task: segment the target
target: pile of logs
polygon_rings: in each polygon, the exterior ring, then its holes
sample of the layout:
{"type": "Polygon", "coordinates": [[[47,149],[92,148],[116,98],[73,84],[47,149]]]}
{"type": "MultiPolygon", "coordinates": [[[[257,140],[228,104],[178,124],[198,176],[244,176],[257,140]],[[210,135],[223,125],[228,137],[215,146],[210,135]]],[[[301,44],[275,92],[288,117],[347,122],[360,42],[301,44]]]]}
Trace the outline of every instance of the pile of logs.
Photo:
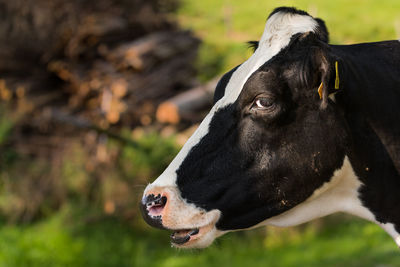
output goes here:
{"type": "MultiPolygon", "coordinates": [[[[45,215],[50,210],[56,210],[71,197],[84,199],[84,203],[92,201],[95,206],[104,201],[104,212],[130,218],[137,213],[137,189],[160,170],[154,167],[140,175],[132,175],[131,162],[123,157],[123,149],[129,149],[149,151],[153,149],[141,146],[126,135],[128,129],[135,138],[146,128],[157,129],[163,137],[184,129],[178,136],[194,130],[185,126],[200,121],[211,105],[216,79],[202,85],[196,80],[195,61],[200,41],[190,32],[182,30],[171,19],[171,13],[176,7],[176,0],[0,0],[0,177],[2,186],[0,192],[4,198],[0,205],[0,215],[8,218],[12,221],[30,221],[45,215]],[[122,142],[122,146],[109,145],[110,138],[122,142]],[[8,128],[12,129],[6,138],[2,138],[8,128]]],[[[158,168],[164,167],[159,161],[158,168]]]]}
{"type": "Polygon", "coordinates": [[[168,15],[176,6],[175,0],[70,0],[0,0],[0,73],[0,102],[12,108],[18,116],[18,121],[16,139],[27,140],[25,136],[29,133],[29,139],[36,135],[55,136],[64,136],[76,131],[70,130],[66,124],[83,128],[110,130],[116,129],[122,126],[132,128],[142,125],[148,125],[157,120],[164,123],[177,123],[182,120],[199,120],[198,110],[210,105],[215,81],[201,87],[195,78],[194,61],[196,57],[199,41],[191,32],[180,30],[168,15]],[[186,94],[175,97],[191,88],[186,94]]]}

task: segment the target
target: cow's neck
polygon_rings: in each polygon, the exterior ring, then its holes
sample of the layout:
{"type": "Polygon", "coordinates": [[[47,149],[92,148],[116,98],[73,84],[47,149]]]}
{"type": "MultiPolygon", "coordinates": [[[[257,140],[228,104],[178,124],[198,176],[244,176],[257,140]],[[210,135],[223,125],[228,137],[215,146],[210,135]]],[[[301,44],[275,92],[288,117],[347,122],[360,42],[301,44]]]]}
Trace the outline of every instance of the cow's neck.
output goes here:
{"type": "Polygon", "coordinates": [[[305,201],[288,211],[280,215],[271,218],[266,221],[266,224],[283,227],[296,225],[337,212],[347,212],[358,216],[368,220],[373,220],[373,214],[369,210],[362,206],[362,204],[358,197],[358,190],[361,185],[360,181],[355,174],[347,156],[344,159],[342,168],[336,171],[330,181],[325,183],[318,189],[305,201]]]}
{"type": "Polygon", "coordinates": [[[395,238],[398,245],[400,245],[400,196],[399,192],[400,188],[400,126],[398,115],[394,116],[391,114],[400,114],[399,104],[393,106],[390,101],[393,101],[398,89],[395,85],[387,84],[391,79],[384,79],[389,75],[400,77],[400,72],[397,67],[393,69],[395,73],[387,73],[387,70],[374,67],[375,58],[361,59],[352,53],[350,57],[341,53],[342,81],[343,85],[336,97],[336,104],[342,108],[347,121],[352,139],[352,145],[348,154],[349,160],[355,175],[362,184],[358,190],[362,206],[367,208],[373,217],[368,219],[378,222],[390,234],[395,238]],[[387,88],[387,92],[380,89],[387,88]]]}
{"type": "Polygon", "coordinates": [[[312,220],[318,218],[338,212],[343,212],[351,214],[373,222],[377,224],[385,230],[395,241],[400,248],[400,234],[395,229],[394,223],[382,223],[376,220],[375,216],[369,209],[365,207],[360,199],[359,189],[363,186],[362,183],[355,173],[347,155],[344,159],[342,168],[336,171],[330,181],[325,183],[324,185],[314,192],[312,196],[300,204],[286,212],[268,219],[256,226],[265,225],[271,225],[281,227],[295,226],[312,220]]]}

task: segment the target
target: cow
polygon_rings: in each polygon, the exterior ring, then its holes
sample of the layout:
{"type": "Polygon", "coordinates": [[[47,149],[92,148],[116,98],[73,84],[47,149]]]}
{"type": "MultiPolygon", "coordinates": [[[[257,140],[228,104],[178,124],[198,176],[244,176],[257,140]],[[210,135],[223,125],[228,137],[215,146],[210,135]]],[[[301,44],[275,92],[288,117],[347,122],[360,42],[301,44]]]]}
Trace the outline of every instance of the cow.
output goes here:
{"type": "Polygon", "coordinates": [[[255,51],[247,60],[224,75],[216,86],[213,107],[167,168],[155,181],[146,187],[140,206],[144,219],[149,225],[171,231],[171,242],[173,246],[184,248],[201,248],[209,246],[216,238],[228,232],[268,225],[284,227],[298,225],[323,216],[338,212],[349,213],[378,224],[400,245],[400,44],[398,40],[348,45],[332,45],[328,43],[329,35],[324,21],[296,8],[279,7],[269,15],[261,38],[254,46],[255,51]]]}

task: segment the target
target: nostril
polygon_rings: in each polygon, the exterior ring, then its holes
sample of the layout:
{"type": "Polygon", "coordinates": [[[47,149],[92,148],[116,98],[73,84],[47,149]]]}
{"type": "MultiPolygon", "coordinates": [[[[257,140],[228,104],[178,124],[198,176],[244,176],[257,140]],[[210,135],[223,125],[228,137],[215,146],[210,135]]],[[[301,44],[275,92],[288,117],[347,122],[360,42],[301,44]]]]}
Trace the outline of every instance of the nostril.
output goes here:
{"type": "MultiPolygon", "coordinates": [[[[161,196],[159,193],[157,196],[149,199],[148,197],[148,202],[146,204],[147,206],[152,205],[166,206],[165,205],[167,201],[167,198],[165,196],[161,196]]],[[[152,196],[154,195],[149,195],[152,196]]]]}
{"type": "Polygon", "coordinates": [[[161,215],[164,208],[167,202],[167,197],[160,194],[156,195],[152,194],[149,194],[144,197],[141,202],[140,209],[142,213],[144,220],[150,225],[161,229],[165,229],[165,228],[162,223],[162,217],[161,215]]]}
{"type": "Polygon", "coordinates": [[[160,216],[162,211],[164,208],[167,202],[167,197],[160,194],[156,195],[151,194],[151,195],[146,196],[146,197],[143,204],[144,204],[148,213],[151,217],[160,216]]]}

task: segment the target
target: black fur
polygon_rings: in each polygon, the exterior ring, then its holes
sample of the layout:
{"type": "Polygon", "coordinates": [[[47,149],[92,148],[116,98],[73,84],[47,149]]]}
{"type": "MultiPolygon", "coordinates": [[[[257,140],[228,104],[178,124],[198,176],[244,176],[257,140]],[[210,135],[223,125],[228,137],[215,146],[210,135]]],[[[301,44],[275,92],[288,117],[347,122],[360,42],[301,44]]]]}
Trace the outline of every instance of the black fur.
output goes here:
{"type": "Polygon", "coordinates": [[[318,22],[319,26],[316,30],[319,37],[323,42],[328,43],[329,41],[329,33],[324,21],[323,20],[319,18],[315,18],[316,21],[318,22]]]}
{"type": "Polygon", "coordinates": [[[214,104],[225,95],[225,89],[232,75],[240,65],[238,65],[230,71],[223,75],[216,87],[214,94],[214,98],[213,102],[214,104]]]}
{"type": "Polygon", "coordinates": [[[384,42],[343,46],[332,46],[332,52],[341,58],[341,66],[342,70],[341,89],[336,96],[338,106],[343,110],[350,129],[353,145],[349,157],[354,168],[364,185],[360,191],[360,196],[364,205],[372,211],[378,221],[382,223],[394,223],[396,230],[400,232],[400,111],[400,41],[387,41],[384,42]]]}
{"type": "Polygon", "coordinates": [[[253,50],[254,53],[257,48],[258,48],[259,42],[257,41],[248,41],[247,43],[249,47],[249,48],[253,50]]]}

